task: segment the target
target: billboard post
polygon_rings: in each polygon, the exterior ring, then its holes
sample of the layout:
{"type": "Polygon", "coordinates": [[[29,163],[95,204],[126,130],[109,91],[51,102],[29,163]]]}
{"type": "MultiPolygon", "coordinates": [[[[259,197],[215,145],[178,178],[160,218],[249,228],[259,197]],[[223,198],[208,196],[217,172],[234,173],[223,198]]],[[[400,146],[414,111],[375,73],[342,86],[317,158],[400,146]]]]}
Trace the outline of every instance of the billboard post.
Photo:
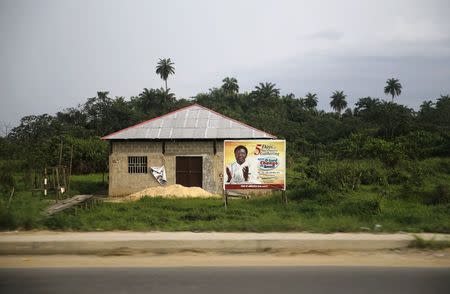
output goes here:
{"type": "Polygon", "coordinates": [[[263,139],[259,140],[224,140],[224,147],[223,185],[225,206],[227,205],[227,190],[249,190],[253,189],[264,190],[281,190],[285,204],[287,201],[285,192],[286,188],[286,144],[285,140],[272,140],[263,139]]]}

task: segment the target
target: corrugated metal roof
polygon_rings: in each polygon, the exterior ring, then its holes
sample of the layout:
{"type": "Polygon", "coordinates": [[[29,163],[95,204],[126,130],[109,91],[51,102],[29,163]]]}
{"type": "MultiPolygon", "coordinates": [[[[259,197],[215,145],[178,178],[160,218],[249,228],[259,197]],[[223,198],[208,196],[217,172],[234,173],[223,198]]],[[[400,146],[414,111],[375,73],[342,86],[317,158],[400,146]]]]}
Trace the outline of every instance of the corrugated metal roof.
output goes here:
{"type": "Polygon", "coordinates": [[[104,140],[127,139],[257,139],[266,138],[271,139],[276,137],[263,131],[259,130],[209,109],[198,104],[194,104],[167,114],[138,124],[110,134],[102,138],[104,140]]]}

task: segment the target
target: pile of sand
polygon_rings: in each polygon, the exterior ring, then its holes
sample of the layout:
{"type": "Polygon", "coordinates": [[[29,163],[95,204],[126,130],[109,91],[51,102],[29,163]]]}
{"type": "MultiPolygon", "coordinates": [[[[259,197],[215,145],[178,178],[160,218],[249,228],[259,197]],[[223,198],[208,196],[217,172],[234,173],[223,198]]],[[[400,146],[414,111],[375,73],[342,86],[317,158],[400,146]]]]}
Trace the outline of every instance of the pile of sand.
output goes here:
{"type": "Polygon", "coordinates": [[[122,198],[124,200],[137,200],[141,198],[146,196],[151,197],[174,197],[187,198],[192,197],[205,198],[217,196],[199,187],[187,187],[177,184],[172,185],[162,186],[148,188],[134,193],[122,198]]]}

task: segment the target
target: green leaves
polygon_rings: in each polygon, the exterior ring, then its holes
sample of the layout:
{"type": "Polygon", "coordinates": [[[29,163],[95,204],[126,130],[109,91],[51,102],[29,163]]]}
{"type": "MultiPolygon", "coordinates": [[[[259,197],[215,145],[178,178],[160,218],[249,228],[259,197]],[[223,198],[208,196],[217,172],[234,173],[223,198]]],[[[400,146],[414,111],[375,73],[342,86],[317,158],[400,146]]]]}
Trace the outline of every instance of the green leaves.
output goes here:
{"type": "Polygon", "coordinates": [[[388,85],[385,86],[384,91],[385,94],[393,96],[392,97],[392,102],[394,101],[394,97],[397,96],[399,96],[401,94],[402,86],[399,81],[400,80],[393,78],[391,78],[386,81],[386,84],[388,85]]]}
{"type": "Polygon", "coordinates": [[[230,94],[237,94],[239,91],[239,87],[237,79],[233,77],[232,78],[228,77],[227,77],[222,80],[223,84],[221,87],[221,88],[225,93],[230,94]]]}
{"type": "Polygon", "coordinates": [[[330,105],[334,110],[340,114],[341,114],[342,110],[346,108],[347,107],[346,96],[343,91],[334,91],[331,97],[330,96],[331,100],[330,105]]]}
{"type": "Polygon", "coordinates": [[[156,67],[156,73],[160,75],[161,79],[162,79],[165,81],[166,89],[167,91],[167,80],[170,74],[175,74],[175,72],[174,63],[168,58],[166,59],[160,59],[156,67]]]}

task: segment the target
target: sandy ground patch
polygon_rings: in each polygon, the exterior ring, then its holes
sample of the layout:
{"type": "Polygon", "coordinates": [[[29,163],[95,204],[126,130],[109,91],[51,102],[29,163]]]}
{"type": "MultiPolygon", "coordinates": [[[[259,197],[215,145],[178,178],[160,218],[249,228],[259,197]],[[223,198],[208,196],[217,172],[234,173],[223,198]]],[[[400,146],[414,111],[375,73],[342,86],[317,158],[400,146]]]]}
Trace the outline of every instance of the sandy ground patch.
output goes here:
{"type": "Polygon", "coordinates": [[[29,256],[13,255],[0,256],[0,268],[59,267],[185,267],[197,267],[250,266],[361,266],[406,267],[443,267],[450,268],[450,250],[436,251],[402,250],[390,250],[388,251],[364,252],[314,252],[295,254],[289,252],[276,254],[221,254],[188,252],[175,254],[143,254],[120,256],[74,255],[49,255],[29,256]]]}
{"type": "Polygon", "coordinates": [[[172,185],[162,186],[148,188],[123,197],[113,197],[107,200],[113,202],[134,201],[138,200],[143,197],[162,197],[185,198],[200,198],[221,197],[220,195],[216,195],[209,192],[199,187],[187,187],[177,184],[172,185]]]}

